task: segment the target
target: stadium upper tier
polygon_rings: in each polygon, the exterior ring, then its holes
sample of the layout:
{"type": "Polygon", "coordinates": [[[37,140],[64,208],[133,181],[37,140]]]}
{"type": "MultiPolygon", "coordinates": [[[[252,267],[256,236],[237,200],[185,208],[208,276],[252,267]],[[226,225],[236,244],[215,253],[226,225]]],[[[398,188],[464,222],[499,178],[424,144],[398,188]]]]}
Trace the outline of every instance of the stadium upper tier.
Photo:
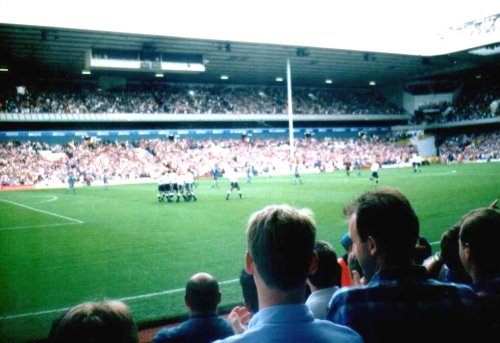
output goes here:
{"type": "MultiPolygon", "coordinates": [[[[97,89],[73,89],[43,90],[27,89],[16,93],[12,90],[0,97],[0,112],[13,113],[132,113],[151,114],[158,113],[181,114],[287,114],[287,96],[285,87],[233,87],[209,86],[174,86],[166,85],[147,89],[140,88],[115,91],[101,91],[97,89]]],[[[345,115],[394,114],[404,114],[404,110],[400,109],[374,90],[363,90],[335,91],[330,90],[301,88],[293,91],[293,108],[295,114],[345,115]]]]}
{"type": "MultiPolygon", "coordinates": [[[[102,90],[95,85],[85,87],[81,85],[69,84],[68,85],[44,86],[11,87],[7,90],[0,90],[0,114],[0,121],[140,121],[287,121],[288,110],[286,88],[277,86],[235,86],[176,84],[133,85],[119,90],[102,90]]],[[[307,121],[342,121],[377,120],[416,124],[440,124],[468,120],[499,119],[500,89],[499,85],[483,84],[479,86],[472,84],[455,91],[448,101],[440,101],[427,103],[415,109],[414,113],[407,108],[400,108],[373,88],[357,89],[294,88],[292,102],[295,119],[307,121]]]]}

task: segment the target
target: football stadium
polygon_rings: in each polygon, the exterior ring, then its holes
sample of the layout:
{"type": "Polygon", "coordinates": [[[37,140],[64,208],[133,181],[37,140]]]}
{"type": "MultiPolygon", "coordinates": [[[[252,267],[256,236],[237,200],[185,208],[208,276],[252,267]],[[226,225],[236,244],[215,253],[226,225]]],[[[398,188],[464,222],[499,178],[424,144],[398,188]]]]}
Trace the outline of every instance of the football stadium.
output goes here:
{"type": "MultiPolygon", "coordinates": [[[[239,276],[244,268],[255,278],[261,311],[269,310],[265,299],[274,299],[274,305],[301,304],[317,290],[309,268],[300,283],[298,300],[290,301],[289,287],[270,285],[250,242],[253,214],[273,204],[282,209],[310,209],[316,240],[329,242],[340,261],[346,252],[346,234],[367,281],[345,285],[332,298],[338,300],[347,287],[368,288],[372,282],[360,246],[372,247],[373,257],[390,250],[382,243],[374,250],[377,232],[358,242],[353,234],[361,229],[361,212],[350,212],[348,205],[363,194],[385,194],[386,188],[399,191],[418,217],[419,229],[415,250],[426,244],[425,256],[412,264],[423,264],[431,278],[451,285],[479,303],[478,283],[485,282],[468,262],[469,243],[465,243],[464,219],[458,225],[455,256],[468,279],[453,279],[447,261],[437,273],[428,264],[444,255],[444,237],[470,210],[489,207],[491,217],[499,214],[495,201],[500,194],[500,6],[483,1],[467,5],[446,1],[430,10],[424,0],[412,14],[390,1],[366,2],[364,12],[352,5],[328,5],[314,1],[278,5],[261,2],[192,1],[181,4],[110,2],[103,4],[90,1],[77,10],[70,2],[1,1],[0,6],[0,289],[0,342],[77,341],[62,334],[76,305],[87,303],[123,304],[133,328],[128,342],[151,342],[161,329],[202,317],[187,294],[190,282],[216,279],[221,296],[212,315],[233,318],[225,323],[237,334],[232,309],[245,303],[239,276]],[[378,9],[389,12],[389,8],[399,15],[365,15],[378,9]]],[[[287,245],[293,238],[284,238],[280,250],[263,254],[287,266],[287,245]]],[[[328,315],[312,321],[346,325],[327,302],[328,315]]],[[[499,255],[492,251],[489,257],[496,269],[488,274],[488,280],[500,280],[499,255]]],[[[355,325],[348,331],[367,342],[378,342],[355,325]]],[[[243,336],[257,331],[255,322],[242,323],[243,336]]],[[[119,337],[86,340],[80,335],[81,342],[121,341],[119,337]]],[[[499,304],[496,292],[480,304],[499,304]]],[[[404,217],[400,208],[382,219],[404,217]]],[[[318,341],[296,334],[291,341],[318,341]]],[[[192,338],[183,341],[208,342],[228,335],[203,340],[192,338]]],[[[260,332],[261,341],[274,335],[260,332]]]]}

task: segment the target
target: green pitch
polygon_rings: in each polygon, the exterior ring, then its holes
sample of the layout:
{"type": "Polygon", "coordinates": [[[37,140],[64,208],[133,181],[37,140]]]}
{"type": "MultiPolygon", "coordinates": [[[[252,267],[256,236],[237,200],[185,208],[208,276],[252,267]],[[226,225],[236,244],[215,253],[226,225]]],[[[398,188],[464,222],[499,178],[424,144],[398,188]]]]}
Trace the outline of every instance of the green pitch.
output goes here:
{"type": "Polygon", "coordinates": [[[376,185],[368,180],[369,172],[347,176],[343,172],[303,175],[304,185],[294,185],[293,176],[267,178],[257,177],[248,185],[244,179],[239,180],[245,198],[241,201],[234,192],[229,201],[224,200],[229,181],[220,179],[220,188],[210,188],[212,180],[201,180],[196,191],[198,202],[158,203],[155,184],[111,186],[109,190],[99,187],[78,188],[76,194],[64,194],[65,190],[0,192],[0,340],[10,342],[41,338],[47,335],[52,320],[68,307],[88,300],[121,299],[129,305],[138,323],[169,317],[178,317],[186,313],[183,301],[183,288],[187,279],[196,272],[204,271],[212,274],[222,283],[223,305],[235,304],[242,298],[237,278],[244,263],[246,221],[251,213],[269,204],[282,203],[313,209],[318,226],[318,239],[330,241],[340,255],[343,251],[338,241],[348,228],[342,214],[343,205],[364,191],[385,186],[398,188],[408,196],[421,220],[421,233],[431,242],[439,241],[441,233],[472,208],[487,205],[500,195],[500,163],[424,167],[421,173],[414,174],[410,169],[382,169],[380,183],[376,185]]]}

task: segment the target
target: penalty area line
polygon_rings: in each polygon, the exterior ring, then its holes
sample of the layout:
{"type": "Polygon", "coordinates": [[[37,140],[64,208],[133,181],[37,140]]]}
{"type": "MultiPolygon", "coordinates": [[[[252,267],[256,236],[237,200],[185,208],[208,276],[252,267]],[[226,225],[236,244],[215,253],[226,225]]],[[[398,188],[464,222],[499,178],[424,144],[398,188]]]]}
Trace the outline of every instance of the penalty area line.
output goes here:
{"type": "Polygon", "coordinates": [[[83,221],[76,219],[68,217],[54,213],[42,210],[29,206],[15,202],[3,199],[0,199],[0,201],[7,203],[8,203],[21,207],[28,209],[45,214],[53,216],[71,221],[81,224],[84,223],[83,221]]]}
{"type": "MultiPolygon", "coordinates": [[[[10,320],[15,319],[38,316],[47,314],[63,312],[68,310],[72,307],[66,307],[64,308],[54,309],[35,312],[14,315],[0,316],[0,321],[10,320]]],[[[114,300],[124,301],[128,301],[153,297],[178,293],[185,291],[185,288],[179,288],[175,289],[169,290],[164,291],[151,293],[119,298],[114,300]]],[[[239,281],[239,279],[231,279],[233,280],[228,280],[220,282],[219,281],[219,285],[223,285],[235,283],[239,281]]]]}

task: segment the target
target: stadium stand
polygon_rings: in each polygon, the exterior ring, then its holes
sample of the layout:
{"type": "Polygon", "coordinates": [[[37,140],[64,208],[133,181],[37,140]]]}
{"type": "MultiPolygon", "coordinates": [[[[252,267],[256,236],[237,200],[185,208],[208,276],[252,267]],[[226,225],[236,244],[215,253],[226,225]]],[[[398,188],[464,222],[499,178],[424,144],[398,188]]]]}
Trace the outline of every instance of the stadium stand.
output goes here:
{"type": "MultiPolygon", "coordinates": [[[[132,87],[132,89],[102,91],[98,89],[75,89],[69,92],[67,89],[39,90],[29,87],[21,94],[10,91],[0,95],[0,112],[11,113],[41,114],[64,113],[133,113],[148,114],[155,113],[190,114],[286,114],[286,87],[227,86],[207,85],[157,85],[150,87],[132,87]]],[[[336,91],[313,88],[298,88],[294,94],[295,114],[357,115],[362,114],[401,114],[405,111],[401,109],[372,89],[336,90],[336,91]]]]}

